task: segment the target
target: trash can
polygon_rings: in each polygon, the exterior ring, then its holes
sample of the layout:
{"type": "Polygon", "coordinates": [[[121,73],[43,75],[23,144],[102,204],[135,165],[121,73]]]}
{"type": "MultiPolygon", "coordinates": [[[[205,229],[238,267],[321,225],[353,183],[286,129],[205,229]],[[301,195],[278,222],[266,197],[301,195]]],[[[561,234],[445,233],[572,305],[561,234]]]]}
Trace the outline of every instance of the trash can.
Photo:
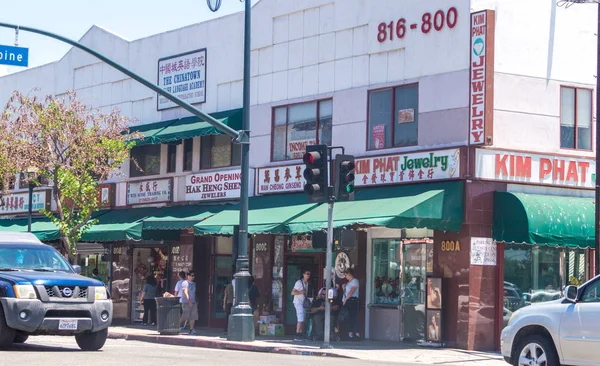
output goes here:
{"type": "Polygon", "coordinates": [[[180,302],[179,304],[180,297],[157,297],[155,298],[157,305],[157,331],[162,335],[176,335],[180,333],[180,302]]]}

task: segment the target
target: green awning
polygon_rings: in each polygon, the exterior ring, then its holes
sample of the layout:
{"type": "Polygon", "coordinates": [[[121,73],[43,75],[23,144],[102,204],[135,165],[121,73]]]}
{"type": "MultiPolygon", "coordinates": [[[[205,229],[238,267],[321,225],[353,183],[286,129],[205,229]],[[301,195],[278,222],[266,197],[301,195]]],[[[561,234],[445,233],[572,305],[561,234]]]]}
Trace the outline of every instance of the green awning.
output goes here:
{"type": "Polygon", "coordinates": [[[593,248],[595,239],[595,228],[594,224],[595,212],[594,200],[590,198],[585,198],[502,192],[494,192],[493,238],[498,241],[558,246],[593,248]]]}
{"type": "MultiPolygon", "coordinates": [[[[463,215],[463,187],[462,182],[450,182],[441,184],[429,184],[363,189],[355,194],[355,201],[337,202],[334,206],[334,228],[356,225],[379,226],[391,228],[424,228],[455,231],[460,231],[463,215]]],[[[291,233],[303,233],[327,228],[327,205],[322,205],[288,222],[288,226],[291,233]]]]}
{"type": "MultiPolygon", "coordinates": [[[[148,124],[130,128],[131,132],[139,132],[144,135],[144,140],[136,140],[136,145],[155,144],[166,143],[200,136],[221,134],[218,130],[208,123],[195,116],[148,124]]],[[[242,108],[209,114],[214,118],[234,129],[238,130],[241,129],[242,119],[242,108]]]]}
{"type": "Polygon", "coordinates": [[[81,241],[98,242],[103,242],[129,240],[142,240],[143,219],[157,214],[162,208],[149,207],[151,208],[119,209],[111,210],[98,217],[99,222],[91,227],[82,237],[81,241]]]}
{"type": "Polygon", "coordinates": [[[194,225],[219,212],[231,206],[229,205],[187,205],[183,206],[175,206],[167,207],[163,209],[155,215],[148,217],[143,220],[143,230],[183,230],[193,228],[194,225]]]}
{"type": "MultiPolygon", "coordinates": [[[[285,234],[289,233],[287,222],[319,205],[314,203],[307,203],[307,197],[303,194],[286,194],[288,195],[264,196],[251,197],[249,201],[248,224],[248,230],[249,234],[285,234]]],[[[239,204],[218,213],[194,226],[196,235],[232,235],[234,231],[234,226],[239,225],[239,204]]]]}
{"type": "MultiPolygon", "coordinates": [[[[32,233],[40,240],[44,242],[58,240],[60,237],[60,231],[47,217],[37,217],[32,219],[32,233]]],[[[20,218],[18,219],[0,219],[0,232],[4,231],[27,232],[28,228],[28,218],[20,218]]]]}

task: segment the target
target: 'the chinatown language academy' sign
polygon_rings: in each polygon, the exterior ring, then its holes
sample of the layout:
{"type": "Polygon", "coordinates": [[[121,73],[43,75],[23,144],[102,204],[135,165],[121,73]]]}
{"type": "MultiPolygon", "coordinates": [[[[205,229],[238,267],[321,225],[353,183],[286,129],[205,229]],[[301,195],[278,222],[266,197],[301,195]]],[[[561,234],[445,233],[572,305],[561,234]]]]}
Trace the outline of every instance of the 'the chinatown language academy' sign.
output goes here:
{"type": "Polygon", "coordinates": [[[355,159],[356,166],[355,171],[355,186],[366,186],[405,183],[427,181],[456,178],[460,175],[460,149],[450,149],[427,152],[423,152],[362,158],[355,159]]]}
{"type": "Polygon", "coordinates": [[[494,12],[487,10],[471,14],[471,39],[470,92],[470,113],[469,136],[471,145],[480,145],[486,143],[486,136],[491,136],[493,109],[493,89],[487,87],[493,84],[493,51],[494,41],[493,37],[494,17],[494,12]]]}
{"type": "Polygon", "coordinates": [[[259,168],[257,171],[256,193],[259,195],[263,194],[302,191],[306,182],[303,176],[304,165],[290,165],[286,166],[259,168]]]}
{"type": "MultiPolygon", "coordinates": [[[[16,193],[9,195],[2,196],[2,200],[4,204],[0,207],[0,214],[4,215],[7,214],[14,214],[27,213],[29,209],[29,197],[27,192],[25,193],[16,193]]],[[[44,190],[42,191],[34,191],[32,198],[32,211],[35,212],[45,209],[49,206],[49,190],[44,190]]]]}
{"type": "Polygon", "coordinates": [[[127,185],[127,205],[169,202],[172,200],[172,180],[168,177],[167,179],[147,180],[143,181],[129,182],[127,185]]]}
{"type": "MultiPolygon", "coordinates": [[[[207,53],[206,49],[201,49],[181,54],[158,59],[158,86],[190,104],[202,103],[206,102],[206,61],[207,53]]],[[[162,96],[158,95],[157,109],[161,110],[178,106],[162,96]]]]}
{"type": "Polygon", "coordinates": [[[232,199],[240,197],[241,181],[241,172],[239,168],[230,170],[214,172],[193,174],[186,176],[185,195],[185,199],[189,201],[201,201],[219,199],[232,199]]]}
{"type": "Polygon", "coordinates": [[[476,156],[476,178],[537,184],[595,188],[595,162],[591,160],[558,156],[544,155],[483,149],[477,149],[476,156]]]}

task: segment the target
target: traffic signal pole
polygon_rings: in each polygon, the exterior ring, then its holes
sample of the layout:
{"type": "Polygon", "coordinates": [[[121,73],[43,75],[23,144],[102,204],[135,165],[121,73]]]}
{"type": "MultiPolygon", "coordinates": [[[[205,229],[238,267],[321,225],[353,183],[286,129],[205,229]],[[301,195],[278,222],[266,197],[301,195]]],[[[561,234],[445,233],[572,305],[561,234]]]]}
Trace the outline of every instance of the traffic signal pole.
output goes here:
{"type": "Polygon", "coordinates": [[[330,343],[331,317],[331,301],[333,296],[330,296],[332,281],[331,275],[332,265],[333,239],[333,220],[334,198],[330,191],[328,202],[328,222],[327,239],[326,262],[326,293],[325,310],[324,333],[324,344],[320,347],[323,349],[328,349],[332,348],[330,343]]]}

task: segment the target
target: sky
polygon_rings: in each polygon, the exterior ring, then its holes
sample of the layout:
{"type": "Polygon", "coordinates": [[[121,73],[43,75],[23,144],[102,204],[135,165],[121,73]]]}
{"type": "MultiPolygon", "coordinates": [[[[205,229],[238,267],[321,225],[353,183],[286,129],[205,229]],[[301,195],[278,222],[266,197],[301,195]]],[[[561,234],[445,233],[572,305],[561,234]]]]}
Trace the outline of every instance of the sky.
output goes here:
{"type": "MultiPolygon", "coordinates": [[[[244,3],[239,0],[222,0],[222,5],[218,12],[214,13],[209,10],[206,0],[181,0],[175,1],[159,0],[105,0],[101,1],[79,0],[41,0],[11,1],[3,0],[0,22],[32,27],[55,33],[74,40],[79,40],[93,25],[97,25],[130,41],[233,13],[244,9],[244,3]]],[[[63,57],[71,47],[54,39],[31,33],[20,31],[18,38],[19,47],[29,48],[29,68],[56,61],[63,57]]],[[[0,45],[15,46],[15,31],[8,28],[0,28],[0,45]]],[[[22,67],[0,65],[0,76],[24,70],[22,67]]]]}

